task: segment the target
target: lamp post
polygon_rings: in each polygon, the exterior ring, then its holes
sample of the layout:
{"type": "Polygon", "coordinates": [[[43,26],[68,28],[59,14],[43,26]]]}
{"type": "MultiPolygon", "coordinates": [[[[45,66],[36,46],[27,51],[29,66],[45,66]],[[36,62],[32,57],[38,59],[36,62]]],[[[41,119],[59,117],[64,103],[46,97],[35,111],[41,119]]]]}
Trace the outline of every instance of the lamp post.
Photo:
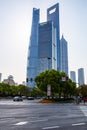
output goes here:
{"type": "MultiPolygon", "coordinates": [[[[49,83],[47,86],[47,92],[48,100],[51,95],[51,85],[49,83]]],[[[50,67],[50,59],[52,58],[49,57],[47,58],[48,62],[48,70],[52,69],[50,67]]]]}

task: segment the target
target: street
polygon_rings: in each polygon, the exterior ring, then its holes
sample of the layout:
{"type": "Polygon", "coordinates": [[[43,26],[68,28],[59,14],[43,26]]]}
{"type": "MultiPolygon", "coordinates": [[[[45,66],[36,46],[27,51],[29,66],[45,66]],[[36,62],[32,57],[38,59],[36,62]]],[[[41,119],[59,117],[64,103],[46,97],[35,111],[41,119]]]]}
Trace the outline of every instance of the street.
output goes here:
{"type": "Polygon", "coordinates": [[[7,100],[0,100],[0,130],[78,130],[87,130],[87,104],[79,104],[79,105],[72,103],[64,103],[46,104],[42,104],[37,101],[39,100],[23,100],[23,102],[15,102],[11,99],[7,100]]]}

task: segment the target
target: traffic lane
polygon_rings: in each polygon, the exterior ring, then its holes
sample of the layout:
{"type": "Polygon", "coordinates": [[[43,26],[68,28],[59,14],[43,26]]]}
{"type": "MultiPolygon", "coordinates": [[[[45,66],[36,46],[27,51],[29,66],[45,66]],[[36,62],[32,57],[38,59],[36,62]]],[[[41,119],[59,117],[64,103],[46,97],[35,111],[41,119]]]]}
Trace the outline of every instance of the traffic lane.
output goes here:
{"type": "MultiPolygon", "coordinates": [[[[49,130],[83,130],[87,130],[87,124],[83,123],[84,124],[78,124],[74,126],[70,125],[72,126],[59,127],[60,128],[51,129],[49,130]]],[[[47,129],[48,130],[50,129],[48,129],[47,128],[43,129],[46,130],[47,129]]]]}
{"type": "Polygon", "coordinates": [[[38,102],[37,104],[38,100],[31,101],[25,100],[22,102],[18,102],[20,101],[15,102],[11,99],[12,100],[6,99],[8,100],[3,99],[1,100],[0,101],[0,118],[1,118],[5,117],[3,118],[8,117],[16,117],[20,116],[18,117],[22,116],[26,116],[30,114],[32,115],[33,111],[32,108],[36,108],[37,109],[38,104],[37,106],[38,102]]]}
{"type": "Polygon", "coordinates": [[[70,105],[66,104],[68,105],[50,104],[40,104],[36,103],[30,104],[27,103],[27,105],[20,104],[12,105],[0,105],[0,117],[23,117],[21,118],[26,117],[26,118],[29,117],[30,119],[34,118],[32,119],[37,118],[35,119],[40,118],[48,118],[48,119],[52,118],[56,119],[54,118],[59,118],[74,117],[83,116],[83,114],[78,106],[71,105],[70,103],[70,105]]]}
{"type": "Polygon", "coordinates": [[[79,106],[76,106],[72,104],[37,104],[39,103],[24,104],[25,102],[22,103],[20,104],[21,103],[17,104],[15,102],[15,105],[7,105],[3,106],[2,104],[2,108],[0,105],[0,111],[1,113],[1,108],[3,109],[2,112],[3,112],[2,117],[4,116],[4,118],[0,124],[1,127],[0,128],[4,129],[5,126],[5,130],[7,130],[7,126],[9,130],[10,126],[11,128],[12,129],[20,129],[24,128],[33,129],[37,129],[38,127],[38,130],[44,128],[55,129],[59,127],[62,128],[62,127],[71,125],[77,123],[85,123],[83,122],[87,120],[86,119],[80,109],[79,106]],[[7,114],[7,115],[4,114],[8,113],[7,114]]]}
{"type": "Polygon", "coordinates": [[[7,130],[8,127],[8,130],[13,129],[15,130],[18,129],[16,130],[21,129],[30,129],[28,130],[32,129],[31,130],[35,129],[35,130],[39,129],[37,130],[44,129],[54,129],[58,128],[65,129],[65,128],[67,129],[68,127],[73,129],[73,128],[78,127],[74,125],[78,124],[81,125],[86,124],[86,122],[82,122],[86,119],[82,120],[83,118],[84,117],[75,118],[71,119],[73,118],[65,118],[64,120],[64,118],[60,120],[61,119],[52,119],[54,117],[51,117],[51,119],[42,119],[43,118],[37,119],[33,119],[33,120],[31,119],[30,121],[30,118],[24,117],[25,118],[21,117],[23,118],[19,117],[15,117],[17,118],[10,118],[4,119],[1,123],[1,119],[0,122],[0,128],[3,130],[3,129],[7,130]],[[72,128],[71,126],[75,126],[72,128]]]}
{"type": "MultiPolygon", "coordinates": [[[[26,121],[27,122],[19,122],[15,124],[5,125],[2,127],[0,127],[1,130],[51,130],[49,129],[54,130],[78,130],[76,129],[82,130],[86,130],[87,128],[87,123],[83,123],[79,122],[81,123],[76,123],[69,125],[63,125],[59,126],[59,125],[50,124],[50,127],[49,125],[44,127],[40,126],[41,125],[37,126],[37,124],[34,128],[34,124],[33,126],[30,122],[26,121]]],[[[45,123],[44,121],[43,123],[45,123]]]]}

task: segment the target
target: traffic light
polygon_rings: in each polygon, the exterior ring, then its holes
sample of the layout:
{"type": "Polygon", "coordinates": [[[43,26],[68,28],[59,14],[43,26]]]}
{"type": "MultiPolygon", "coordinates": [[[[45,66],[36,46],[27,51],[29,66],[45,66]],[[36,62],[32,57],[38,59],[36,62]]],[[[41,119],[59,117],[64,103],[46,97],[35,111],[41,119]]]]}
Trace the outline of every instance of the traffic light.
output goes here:
{"type": "Polygon", "coordinates": [[[67,77],[69,76],[66,76],[66,80],[67,82],[69,78],[67,77]]]}
{"type": "Polygon", "coordinates": [[[31,83],[33,80],[33,78],[30,78],[31,83]]]}
{"type": "Polygon", "coordinates": [[[26,82],[28,82],[28,78],[26,78],[26,82]]]}

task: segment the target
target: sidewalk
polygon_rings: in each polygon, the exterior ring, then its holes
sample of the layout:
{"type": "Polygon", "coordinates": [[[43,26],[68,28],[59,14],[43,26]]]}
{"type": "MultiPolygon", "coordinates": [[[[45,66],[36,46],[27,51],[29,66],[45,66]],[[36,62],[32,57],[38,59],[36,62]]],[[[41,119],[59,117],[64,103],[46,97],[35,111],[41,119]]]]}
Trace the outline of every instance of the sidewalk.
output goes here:
{"type": "Polygon", "coordinates": [[[87,102],[83,103],[85,102],[80,102],[79,104],[77,103],[74,104],[82,106],[87,106],[87,102]]]}

